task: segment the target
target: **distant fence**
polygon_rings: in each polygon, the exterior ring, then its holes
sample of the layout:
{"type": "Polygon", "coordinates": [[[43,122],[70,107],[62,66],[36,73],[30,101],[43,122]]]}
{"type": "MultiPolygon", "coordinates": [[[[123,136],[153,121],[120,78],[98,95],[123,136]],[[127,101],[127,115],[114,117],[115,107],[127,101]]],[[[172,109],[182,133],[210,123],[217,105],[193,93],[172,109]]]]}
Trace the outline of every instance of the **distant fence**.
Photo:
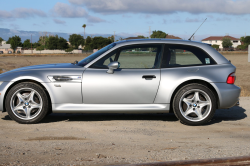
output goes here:
{"type": "Polygon", "coordinates": [[[250,45],[248,45],[248,62],[250,62],[250,45]]]}
{"type": "Polygon", "coordinates": [[[92,55],[93,51],[94,50],[82,50],[82,53],[90,54],[91,53],[92,55]]]}
{"type": "Polygon", "coordinates": [[[68,54],[72,53],[74,54],[89,53],[93,53],[93,50],[86,51],[82,50],[74,50],[71,52],[67,52],[64,50],[40,50],[42,51],[34,50],[22,50],[21,53],[26,54],[68,54]]]}

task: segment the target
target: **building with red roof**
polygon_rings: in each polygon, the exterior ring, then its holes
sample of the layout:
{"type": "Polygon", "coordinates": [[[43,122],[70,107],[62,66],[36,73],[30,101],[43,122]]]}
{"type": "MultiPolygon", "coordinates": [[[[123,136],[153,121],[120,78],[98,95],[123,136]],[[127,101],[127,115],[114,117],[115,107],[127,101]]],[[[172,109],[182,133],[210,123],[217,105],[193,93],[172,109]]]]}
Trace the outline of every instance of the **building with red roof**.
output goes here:
{"type": "Polygon", "coordinates": [[[231,46],[235,48],[239,45],[241,45],[240,39],[238,38],[237,38],[230,36],[210,36],[210,37],[203,39],[202,42],[205,43],[213,45],[219,45],[219,48],[223,48],[222,43],[222,39],[225,37],[230,38],[233,45],[231,46]]]}
{"type": "Polygon", "coordinates": [[[166,38],[169,39],[181,39],[182,41],[182,38],[172,35],[167,35],[166,38]]]}

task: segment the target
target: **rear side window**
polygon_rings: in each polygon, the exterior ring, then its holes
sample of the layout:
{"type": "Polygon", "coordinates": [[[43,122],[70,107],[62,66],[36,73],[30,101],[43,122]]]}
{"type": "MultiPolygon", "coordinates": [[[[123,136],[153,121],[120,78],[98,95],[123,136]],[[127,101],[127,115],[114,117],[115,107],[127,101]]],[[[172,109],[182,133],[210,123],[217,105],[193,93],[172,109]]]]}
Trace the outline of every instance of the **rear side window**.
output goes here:
{"type": "Polygon", "coordinates": [[[197,47],[184,45],[166,45],[162,62],[162,68],[171,67],[179,67],[188,66],[207,65],[211,65],[216,64],[214,60],[204,51],[201,49],[197,47]]]}

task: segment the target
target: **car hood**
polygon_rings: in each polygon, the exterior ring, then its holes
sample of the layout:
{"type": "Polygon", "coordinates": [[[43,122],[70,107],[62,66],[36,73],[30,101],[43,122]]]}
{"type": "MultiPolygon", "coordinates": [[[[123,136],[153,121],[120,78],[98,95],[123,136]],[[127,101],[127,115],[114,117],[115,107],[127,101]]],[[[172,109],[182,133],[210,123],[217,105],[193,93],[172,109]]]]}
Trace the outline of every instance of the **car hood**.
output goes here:
{"type": "Polygon", "coordinates": [[[30,66],[19,68],[12,70],[8,71],[2,74],[4,74],[14,72],[24,71],[29,70],[35,70],[50,69],[65,68],[81,68],[81,66],[75,65],[71,63],[59,63],[57,64],[48,64],[38,65],[30,66]]]}

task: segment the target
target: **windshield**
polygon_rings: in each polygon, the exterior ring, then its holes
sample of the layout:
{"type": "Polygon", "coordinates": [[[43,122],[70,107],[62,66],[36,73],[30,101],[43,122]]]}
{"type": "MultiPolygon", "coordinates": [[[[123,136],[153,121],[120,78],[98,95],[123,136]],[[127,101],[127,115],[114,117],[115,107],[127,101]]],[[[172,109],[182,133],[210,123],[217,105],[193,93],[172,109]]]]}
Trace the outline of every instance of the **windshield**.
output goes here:
{"type": "Polygon", "coordinates": [[[113,43],[105,47],[94,53],[82,60],[77,64],[80,66],[84,66],[86,65],[93,60],[99,56],[112,48],[117,44],[113,43]]]}

